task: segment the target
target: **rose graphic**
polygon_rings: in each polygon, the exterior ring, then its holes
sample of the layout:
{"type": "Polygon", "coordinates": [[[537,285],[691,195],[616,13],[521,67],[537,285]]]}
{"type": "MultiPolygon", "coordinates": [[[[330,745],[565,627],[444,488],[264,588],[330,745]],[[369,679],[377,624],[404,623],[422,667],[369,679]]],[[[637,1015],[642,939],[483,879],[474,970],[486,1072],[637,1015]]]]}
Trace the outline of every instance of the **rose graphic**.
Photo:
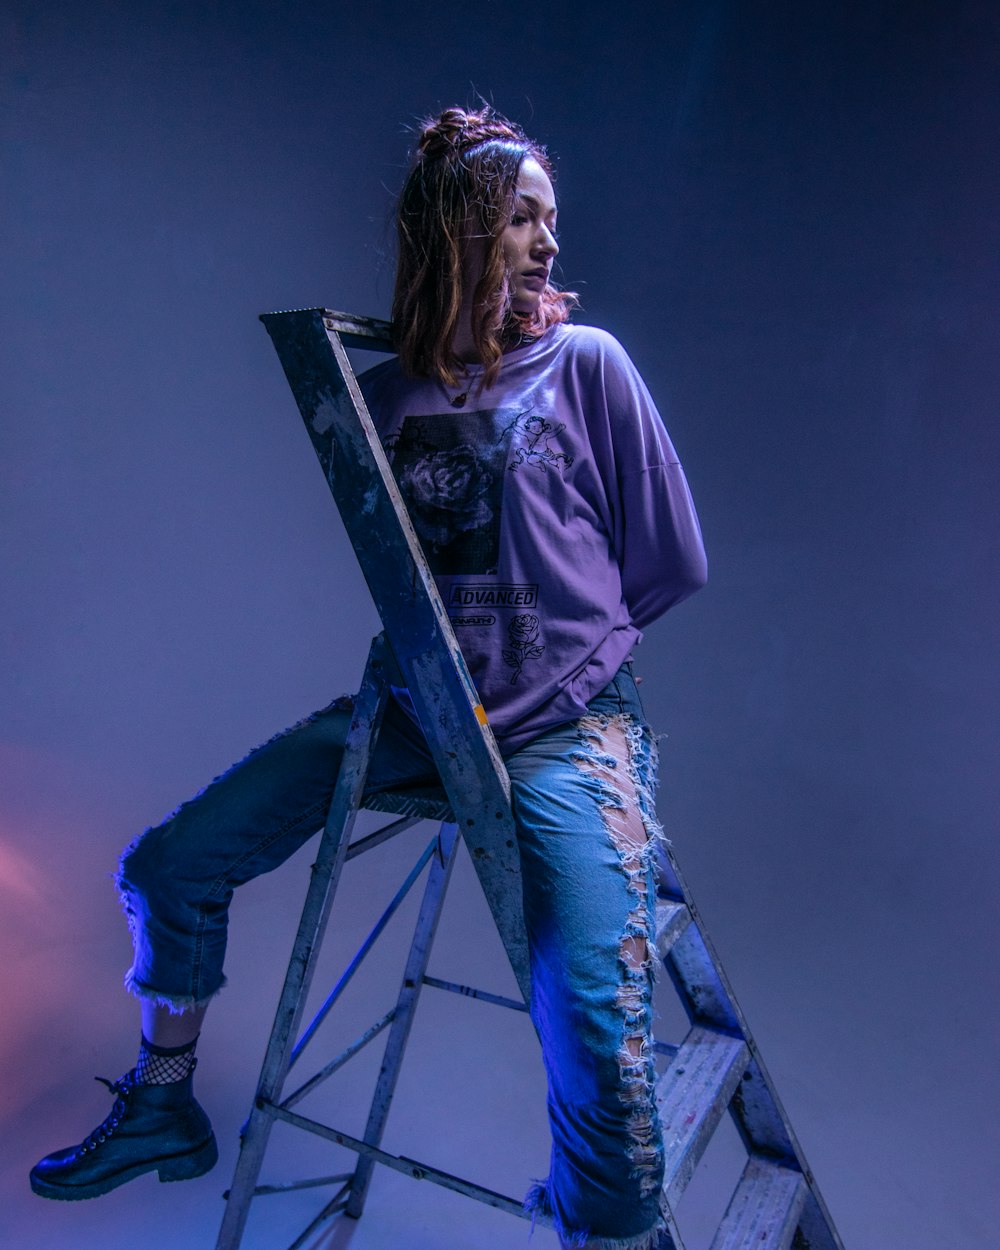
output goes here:
{"type": "Polygon", "coordinates": [[[511,684],[515,683],[520,676],[525,660],[540,658],[544,651],[544,645],[538,645],[539,625],[538,617],[532,614],[520,614],[512,618],[508,625],[509,648],[502,651],[503,662],[516,670],[511,678],[511,684]]]}
{"type": "Polygon", "coordinates": [[[492,483],[492,475],[478,457],[474,448],[468,444],[432,453],[405,469],[399,480],[399,486],[414,525],[423,540],[433,545],[446,545],[459,533],[477,529],[491,521],[494,512],[485,497],[492,483]]]}

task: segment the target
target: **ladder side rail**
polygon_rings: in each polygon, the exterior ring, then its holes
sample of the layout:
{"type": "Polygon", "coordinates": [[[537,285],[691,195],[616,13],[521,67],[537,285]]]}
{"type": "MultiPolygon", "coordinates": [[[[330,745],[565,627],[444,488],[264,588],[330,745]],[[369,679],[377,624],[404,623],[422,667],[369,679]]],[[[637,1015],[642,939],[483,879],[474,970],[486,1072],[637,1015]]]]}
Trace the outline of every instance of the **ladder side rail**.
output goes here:
{"type": "MultiPolygon", "coordinates": [[[[442,854],[432,865],[406,965],[391,1027],[363,1138],[366,1144],[377,1147],[381,1145],[404,1054],[424,980],[448,885],[456,859],[459,842],[456,825],[449,823],[442,825],[440,837],[442,854]]],[[[347,1215],[357,1219],[362,1214],[374,1166],[373,1156],[363,1155],[359,1158],[345,1210],[347,1215]]]]}
{"type": "Polygon", "coordinates": [[[816,1185],[811,1173],[806,1173],[808,1189],[798,1227],[802,1242],[792,1242],[796,1246],[801,1245],[804,1250],[844,1250],[843,1244],[835,1227],[829,1211],[816,1185]]]}
{"type": "Polygon", "coordinates": [[[665,965],[693,1023],[706,1022],[738,1032],[746,1042],[751,1057],[729,1109],[748,1151],[794,1161],[806,1180],[808,1190],[802,1224],[810,1223],[809,1245],[815,1250],[844,1250],[813,1175],[729,981],[670,848],[665,847],[665,857],[692,919],[671,947],[665,965]]]}
{"type": "Polygon", "coordinates": [[[385,644],[381,634],[372,644],[362,684],[357,697],[338,779],[333,793],[279,1001],[261,1069],[255,1101],[243,1138],[215,1250],[238,1250],[273,1123],[270,1105],[278,1100],[288,1069],[295,1036],[305,1008],[306,998],[366,780],[375,741],[388,697],[388,688],[384,680],[385,644]]]}
{"type": "Polygon", "coordinates": [[[528,999],[530,982],[516,834],[509,802],[509,781],[443,604],[400,495],[338,332],[326,329],[321,312],[266,314],[262,319],[271,336],[376,605],[428,741],[523,995],[528,999]]]}

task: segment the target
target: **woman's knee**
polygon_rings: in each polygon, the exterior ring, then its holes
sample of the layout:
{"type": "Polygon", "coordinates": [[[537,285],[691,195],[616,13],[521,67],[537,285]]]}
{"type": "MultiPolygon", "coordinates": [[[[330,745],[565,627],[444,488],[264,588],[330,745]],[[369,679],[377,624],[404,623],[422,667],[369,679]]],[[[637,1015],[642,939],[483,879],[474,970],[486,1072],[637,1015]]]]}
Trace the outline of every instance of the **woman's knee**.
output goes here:
{"type": "Polygon", "coordinates": [[[148,829],[125,848],[121,854],[116,881],[119,892],[127,906],[133,907],[140,901],[145,904],[144,911],[154,902],[159,893],[169,893],[169,873],[165,868],[162,852],[162,844],[166,826],[162,825],[148,829]]]}

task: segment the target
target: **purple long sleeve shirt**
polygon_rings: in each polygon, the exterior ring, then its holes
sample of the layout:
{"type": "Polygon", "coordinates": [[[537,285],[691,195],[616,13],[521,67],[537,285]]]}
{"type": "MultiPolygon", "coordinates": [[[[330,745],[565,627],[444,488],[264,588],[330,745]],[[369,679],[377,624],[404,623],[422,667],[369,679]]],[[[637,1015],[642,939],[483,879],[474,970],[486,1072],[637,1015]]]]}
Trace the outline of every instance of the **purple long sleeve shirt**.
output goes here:
{"type": "Polygon", "coordinates": [[[497,382],[483,389],[483,367],[469,365],[465,403],[436,379],[408,379],[393,359],[363,375],[362,389],[494,732],[504,753],[512,752],[548,728],[585,714],[587,702],[608,683],[650,622],[705,584],[706,563],[698,521],[681,465],[645,385],[623,348],[610,334],[595,328],[560,324],[539,339],[505,355],[497,382]]]}

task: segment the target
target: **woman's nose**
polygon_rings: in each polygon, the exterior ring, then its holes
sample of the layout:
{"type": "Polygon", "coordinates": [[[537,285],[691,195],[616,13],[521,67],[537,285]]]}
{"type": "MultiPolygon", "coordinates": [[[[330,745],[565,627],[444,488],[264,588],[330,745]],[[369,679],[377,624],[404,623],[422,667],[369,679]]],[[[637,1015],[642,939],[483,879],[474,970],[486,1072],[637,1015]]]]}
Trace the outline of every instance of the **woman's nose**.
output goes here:
{"type": "Polygon", "coordinates": [[[544,252],[548,255],[553,257],[559,253],[559,246],[554,235],[545,222],[541,223],[539,234],[536,240],[536,249],[544,252]]]}

